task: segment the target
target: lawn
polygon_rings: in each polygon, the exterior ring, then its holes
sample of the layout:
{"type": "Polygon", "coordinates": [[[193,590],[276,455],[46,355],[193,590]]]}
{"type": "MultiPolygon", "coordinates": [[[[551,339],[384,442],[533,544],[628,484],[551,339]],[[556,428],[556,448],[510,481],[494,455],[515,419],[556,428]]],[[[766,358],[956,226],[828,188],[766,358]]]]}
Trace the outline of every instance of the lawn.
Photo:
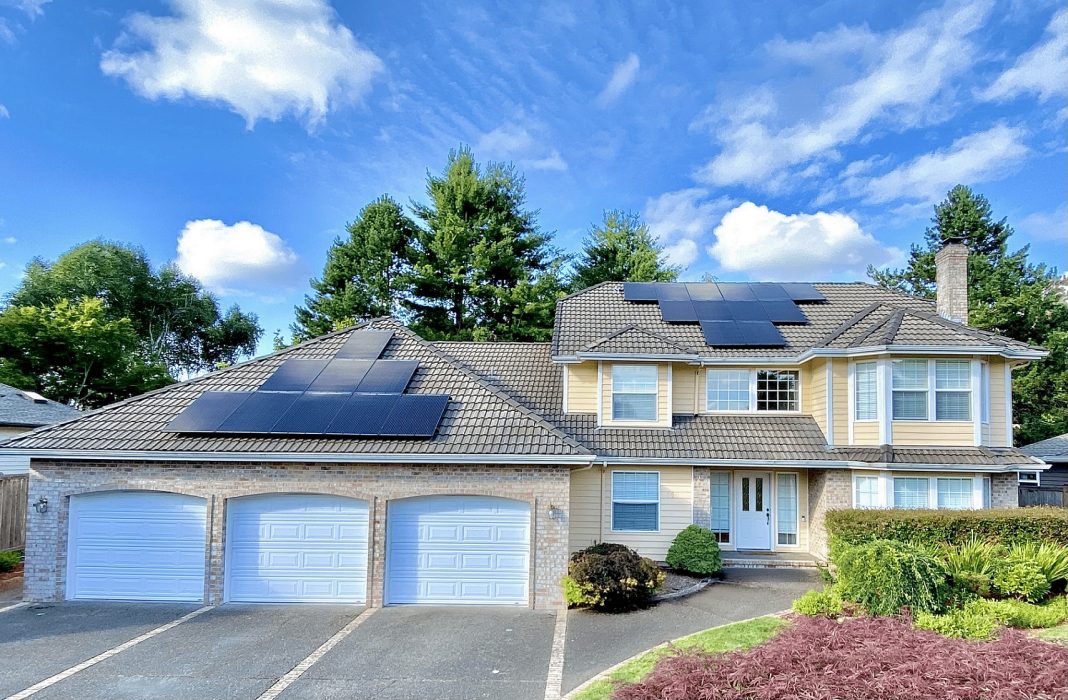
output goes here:
{"type": "Polygon", "coordinates": [[[707,653],[717,653],[747,649],[770,639],[787,623],[782,619],[771,615],[747,621],[713,628],[677,640],[668,645],[660,646],[626,662],[604,679],[594,682],[573,696],[573,700],[607,700],[618,683],[633,683],[647,676],[653,669],[658,661],[672,653],[672,648],[689,651],[701,651],[707,653]]]}
{"type": "Polygon", "coordinates": [[[1034,631],[1032,636],[1048,641],[1068,646],[1068,622],[1055,627],[1034,631]]]}

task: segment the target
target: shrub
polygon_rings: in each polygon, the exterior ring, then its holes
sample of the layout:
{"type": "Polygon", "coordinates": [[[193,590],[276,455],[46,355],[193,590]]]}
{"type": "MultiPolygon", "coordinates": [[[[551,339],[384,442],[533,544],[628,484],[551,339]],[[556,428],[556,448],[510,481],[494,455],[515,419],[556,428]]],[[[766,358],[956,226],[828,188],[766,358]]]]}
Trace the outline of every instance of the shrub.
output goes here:
{"type": "Polygon", "coordinates": [[[974,535],[958,547],[944,545],[940,553],[940,557],[950,577],[958,590],[983,597],[989,597],[994,593],[993,580],[995,575],[1004,564],[1007,553],[1006,549],[1000,545],[984,542],[974,535]]]}
{"type": "Polygon", "coordinates": [[[979,644],[911,628],[906,620],[864,617],[841,621],[800,617],[770,641],[746,651],[723,654],[687,653],[665,657],[643,681],[617,689],[615,700],[691,700],[698,697],[720,700],[784,700],[788,698],[878,698],[882,700],[1007,700],[1011,698],[1063,698],[1068,692],[1068,655],[1062,649],[1014,630],[1005,630],[997,640],[979,644]]]}
{"type": "Polygon", "coordinates": [[[0,551],[0,573],[12,571],[22,560],[22,553],[14,549],[14,551],[0,551]]]}
{"type": "Polygon", "coordinates": [[[619,611],[637,608],[647,604],[651,596],[664,581],[665,575],[651,560],[642,557],[624,545],[608,543],[601,543],[575,553],[571,556],[568,574],[571,584],[565,582],[565,598],[572,583],[575,587],[570,594],[575,603],[609,611],[619,611]]]}
{"type": "Polygon", "coordinates": [[[945,614],[935,614],[923,612],[917,614],[914,619],[914,626],[918,629],[930,630],[946,637],[980,640],[987,640],[994,637],[1001,624],[997,618],[985,611],[973,609],[967,606],[963,608],[953,610],[945,614]]]}
{"type": "Polygon", "coordinates": [[[858,603],[871,613],[878,615],[892,615],[907,607],[914,612],[940,612],[945,606],[950,593],[945,570],[940,561],[924,549],[907,543],[884,540],[876,540],[847,549],[838,559],[838,591],[844,599],[858,603]]]}
{"type": "Polygon", "coordinates": [[[1068,580],[1068,548],[1047,543],[1026,543],[1013,546],[1009,551],[1009,559],[1016,561],[1030,561],[1035,563],[1049,582],[1051,587],[1058,590],[1063,590],[1068,580]]]}
{"type": "Polygon", "coordinates": [[[877,539],[888,539],[937,546],[964,542],[974,537],[982,541],[1009,546],[1031,542],[1047,542],[1068,547],[1068,522],[1063,509],[1050,507],[1029,508],[966,510],[886,510],[854,509],[830,511],[826,517],[826,526],[831,539],[832,558],[836,558],[839,549],[877,539]]]}
{"type": "Polygon", "coordinates": [[[697,525],[689,525],[676,535],[667,553],[666,560],[668,565],[678,570],[704,575],[718,573],[722,567],[721,554],[719,546],[711,530],[697,525]]]}
{"type": "Polygon", "coordinates": [[[561,582],[563,590],[565,602],[568,608],[583,606],[585,604],[584,597],[581,589],[571,576],[564,576],[561,582]]]}
{"type": "Polygon", "coordinates": [[[1014,597],[1033,602],[1043,599],[1049,593],[1050,583],[1037,564],[1031,561],[1013,561],[1001,568],[995,575],[993,581],[994,586],[1002,595],[1014,597]]]}
{"type": "Polygon", "coordinates": [[[812,616],[837,617],[842,613],[843,602],[839,594],[832,586],[820,591],[813,590],[807,592],[793,602],[792,609],[801,615],[812,616]]]}
{"type": "Polygon", "coordinates": [[[1055,626],[1068,619],[1068,605],[1063,597],[1042,605],[1037,605],[1015,600],[974,600],[963,607],[943,615],[920,613],[915,618],[914,623],[917,628],[932,630],[945,636],[981,640],[992,638],[999,627],[1004,626],[1025,629],[1043,628],[1055,626]]]}

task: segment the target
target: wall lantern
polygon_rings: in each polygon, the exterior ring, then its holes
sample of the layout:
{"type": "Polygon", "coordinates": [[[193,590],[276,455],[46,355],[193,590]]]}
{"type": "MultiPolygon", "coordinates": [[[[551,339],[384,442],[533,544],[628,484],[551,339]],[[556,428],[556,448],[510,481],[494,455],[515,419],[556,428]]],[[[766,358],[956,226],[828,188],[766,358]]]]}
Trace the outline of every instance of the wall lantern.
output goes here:
{"type": "Polygon", "coordinates": [[[46,513],[48,509],[48,500],[44,497],[40,497],[37,501],[33,503],[33,507],[37,513],[42,514],[46,513]]]}
{"type": "Polygon", "coordinates": [[[550,504],[548,508],[549,517],[554,520],[562,520],[564,516],[564,511],[560,508],[554,504],[550,504]]]}

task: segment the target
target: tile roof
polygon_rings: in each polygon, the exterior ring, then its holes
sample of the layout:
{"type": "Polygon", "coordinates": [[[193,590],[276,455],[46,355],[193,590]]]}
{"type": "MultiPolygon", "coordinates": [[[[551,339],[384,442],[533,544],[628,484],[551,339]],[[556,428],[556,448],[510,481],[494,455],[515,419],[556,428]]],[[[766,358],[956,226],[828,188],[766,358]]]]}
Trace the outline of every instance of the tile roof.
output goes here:
{"type": "Polygon", "coordinates": [[[1064,459],[1068,459],[1068,433],[1057,436],[1048,439],[1023,446],[1019,449],[1024,453],[1045,459],[1056,458],[1060,461],[1064,459]]]}
{"type": "Polygon", "coordinates": [[[867,447],[861,446],[836,447],[833,452],[842,459],[881,464],[963,465],[986,466],[1011,466],[1035,464],[1035,460],[1017,448],[1007,447],[945,447],[880,445],[867,447]]]}
{"type": "Polygon", "coordinates": [[[659,355],[696,354],[692,348],[681,345],[654,332],[630,325],[613,332],[588,344],[583,350],[589,352],[595,352],[605,354],[640,354],[659,355]]]}
{"type": "Polygon", "coordinates": [[[0,426],[38,427],[72,419],[81,416],[82,412],[70,406],[44,398],[38,399],[15,387],[0,383],[0,426]]]}
{"type": "Polygon", "coordinates": [[[817,283],[812,285],[828,299],[821,303],[803,303],[798,305],[810,322],[804,325],[777,325],[788,345],[781,348],[717,348],[708,346],[698,325],[663,322],[657,303],[624,302],[622,283],[609,282],[594,286],[558,301],[552,348],[553,356],[572,356],[582,352],[603,352],[596,344],[626,329],[644,330],[667,344],[689,349],[688,353],[710,358],[764,357],[771,358],[794,357],[813,348],[848,348],[880,344],[901,344],[943,346],[965,345],[1026,350],[1027,345],[1007,338],[947,321],[935,314],[934,302],[867,283],[817,283]]]}
{"type": "Polygon", "coordinates": [[[433,344],[438,348],[495,386],[505,391],[524,407],[544,415],[560,410],[563,404],[562,369],[551,361],[549,342],[472,342],[440,341],[433,344]]]}
{"type": "Polygon", "coordinates": [[[383,354],[384,358],[417,360],[420,365],[407,389],[410,394],[449,394],[450,400],[436,435],[432,439],[275,436],[196,435],[162,432],[162,428],[204,391],[239,391],[256,389],[287,358],[330,358],[357,328],[335,333],[286,350],[100,409],[77,421],[43,429],[16,438],[4,446],[61,450],[177,452],[340,454],[399,454],[450,455],[455,454],[568,456],[589,454],[586,449],[500,389],[392,319],[380,319],[361,326],[394,331],[394,336],[383,354]]]}

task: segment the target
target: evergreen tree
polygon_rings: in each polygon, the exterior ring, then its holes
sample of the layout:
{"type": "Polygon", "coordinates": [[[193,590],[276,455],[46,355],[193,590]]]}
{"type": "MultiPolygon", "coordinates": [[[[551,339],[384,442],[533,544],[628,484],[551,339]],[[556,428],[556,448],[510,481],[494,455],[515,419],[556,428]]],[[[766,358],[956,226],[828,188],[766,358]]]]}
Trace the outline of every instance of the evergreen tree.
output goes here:
{"type": "Polygon", "coordinates": [[[948,239],[960,239],[969,249],[969,325],[1044,347],[1051,353],[1048,357],[1014,373],[1014,417],[1017,423],[1015,437],[1017,444],[1026,444],[1068,431],[1068,305],[1057,287],[1056,271],[1028,261],[1028,246],[1010,253],[1009,240],[1014,232],[1005,219],[995,220],[988,199],[959,184],[949,192],[946,199],[936,206],[932,224],[925,232],[923,244],[912,244],[908,265],[903,269],[882,271],[869,267],[869,275],[879,284],[929,298],[936,296],[934,256],[948,239]]]}
{"type": "Polygon", "coordinates": [[[583,250],[575,266],[570,285],[573,290],[577,291],[605,281],[661,282],[674,282],[678,277],[681,268],[668,265],[663,259],[662,249],[637,214],[618,210],[604,211],[602,222],[598,225],[593,225],[583,242],[583,250]]]}
{"type": "Polygon", "coordinates": [[[294,339],[298,341],[327,333],[339,326],[348,325],[371,318],[396,314],[404,291],[404,276],[408,269],[408,249],[416,235],[417,227],[396,201],[385,195],[364,207],[355,221],[347,225],[348,237],[337,239],[329,250],[322,277],[311,281],[313,294],[305,297],[305,305],[296,309],[296,321],[292,327],[294,339]]]}

